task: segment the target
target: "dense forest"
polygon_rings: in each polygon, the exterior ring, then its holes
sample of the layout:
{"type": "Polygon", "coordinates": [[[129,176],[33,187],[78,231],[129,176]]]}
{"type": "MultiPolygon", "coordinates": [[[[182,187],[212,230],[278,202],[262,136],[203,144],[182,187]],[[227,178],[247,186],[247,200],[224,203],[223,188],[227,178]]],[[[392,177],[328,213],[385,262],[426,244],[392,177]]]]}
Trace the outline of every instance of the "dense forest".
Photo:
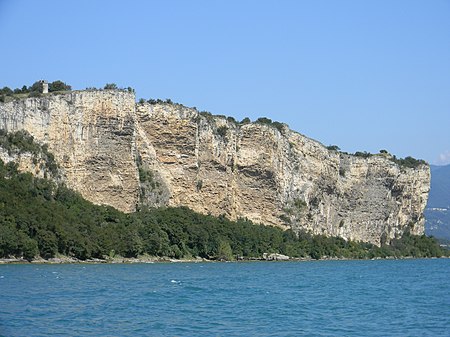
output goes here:
{"type": "Polygon", "coordinates": [[[327,257],[358,258],[393,257],[411,256],[416,257],[442,256],[449,252],[442,250],[432,237],[405,235],[401,238],[393,240],[390,244],[379,247],[370,244],[354,242],[335,237],[315,236],[305,233],[295,233],[277,228],[253,223],[245,219],[231,221],[223,216],[216,217],[198,214],[185,207],[172,208],[144,209],[131,214],[125,214],[111,207],[94,205],[73,191],[49,180],[37,178],[28,173],[19,173],[16,164],[12,162],[5,164],[0,160],[0,257],[21,257],[31,260],[37,256],[50,258],[60,254],[77,258],[81,260],[119,256],[134,257],[144,254],[157,257],[184,258],[198,257],[220,260],[233,260],[237,258],[260,258],[263,253],[279,253],[294,257],[310,257],[316,259],[327,257]]]}

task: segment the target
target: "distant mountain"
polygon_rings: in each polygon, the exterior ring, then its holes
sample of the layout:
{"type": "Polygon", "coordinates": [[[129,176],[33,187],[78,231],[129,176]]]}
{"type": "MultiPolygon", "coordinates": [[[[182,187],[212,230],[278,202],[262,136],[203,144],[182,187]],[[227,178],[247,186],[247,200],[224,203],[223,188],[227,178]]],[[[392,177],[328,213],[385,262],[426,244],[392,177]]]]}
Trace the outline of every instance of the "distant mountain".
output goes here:
{"type": "Polygon", "coordinates": [[[431,188],[428,203],[425,212],[425,216],[426,220],[425,229],[427,235],[432,235],[435,237],[450,240],[450,165],[442,166],[437,166],[431,165],[431,188]]]}
{"type": "Polygon", "coordinates": [[[427,207],[436,208],[434,207],[449,208],[450,206],[450,165],[442,166],[437,166],[431,165],[431,189],[430,193],[427,207]]]}

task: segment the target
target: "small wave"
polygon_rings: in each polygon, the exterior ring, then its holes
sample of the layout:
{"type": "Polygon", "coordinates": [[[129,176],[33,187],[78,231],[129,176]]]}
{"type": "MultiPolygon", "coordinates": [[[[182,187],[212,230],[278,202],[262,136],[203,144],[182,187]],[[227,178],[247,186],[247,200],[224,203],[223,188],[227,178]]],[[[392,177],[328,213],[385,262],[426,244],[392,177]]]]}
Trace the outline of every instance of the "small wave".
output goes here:
{"type": "Polygon", "coordinates": [[[181,283],[181,281],[173,280],[169,281],[172,283],[176,283],[177,284],[181,283]]]}

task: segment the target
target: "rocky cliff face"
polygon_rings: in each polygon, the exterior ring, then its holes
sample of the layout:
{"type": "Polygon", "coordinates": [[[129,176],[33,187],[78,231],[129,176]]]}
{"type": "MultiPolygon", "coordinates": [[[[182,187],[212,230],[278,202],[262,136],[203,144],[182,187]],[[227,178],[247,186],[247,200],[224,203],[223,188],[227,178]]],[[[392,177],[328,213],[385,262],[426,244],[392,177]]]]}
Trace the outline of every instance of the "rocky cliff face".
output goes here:
{"type": "Polygon", "coordinates": [[[122,210],[130,212],[135,209],[139,186],[138,176],[135,163],[135,100],[134,95],[119,91],[81,91],[63,95],[50,95],[40,98],[31,98],[0,104],[0,128],[10,131],[25,130],[34,136],[37,141],[48,144],[49,150],[54,154],[66,177],[68,186],[78,191],[87,199],[98,204],[107,204],[122,210]]]}
{"type": "Polygon", "coordinates": [[[327,150],[322,144],[293,131],[283,125],[274,126],[254,123],[241,125],[224,118],[198,114],[196,110],[173,104],[135,104],[134,95],[120,91],[81,91],[68,94],[29,99],[0,104],[0,128],[11,130],[25,129],[42,142],[47,143],[67,177],[67,184],[95,203],[107,204],[128,212],[142,205],[158,206],[165,205],[175,206],[184,205],[202,213],[223,214],[231,218],[246,217],[254,221],[298,230],[305,229],[317,234],[334,235],[378,244],[400,235],[406,230],[414,234],[422,234],[424,220],[422,214],[427,201],[430,178],[429,167],[423,164],[414,169],[400,167],[384,155],[362,158],[327,150]]]}

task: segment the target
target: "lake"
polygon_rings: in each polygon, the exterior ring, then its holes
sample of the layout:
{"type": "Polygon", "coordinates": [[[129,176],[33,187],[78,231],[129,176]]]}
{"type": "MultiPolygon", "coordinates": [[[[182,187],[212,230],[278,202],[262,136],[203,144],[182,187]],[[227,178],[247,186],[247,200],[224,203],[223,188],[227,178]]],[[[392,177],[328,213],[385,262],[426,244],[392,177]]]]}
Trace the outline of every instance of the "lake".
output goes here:
{"type": "Polygon", "coordinates": [[[450,336],[450,259],[413,260],[274,262],[121,264],[15,265],[0,265],[0,335],[5,336],[450,336]]]}

